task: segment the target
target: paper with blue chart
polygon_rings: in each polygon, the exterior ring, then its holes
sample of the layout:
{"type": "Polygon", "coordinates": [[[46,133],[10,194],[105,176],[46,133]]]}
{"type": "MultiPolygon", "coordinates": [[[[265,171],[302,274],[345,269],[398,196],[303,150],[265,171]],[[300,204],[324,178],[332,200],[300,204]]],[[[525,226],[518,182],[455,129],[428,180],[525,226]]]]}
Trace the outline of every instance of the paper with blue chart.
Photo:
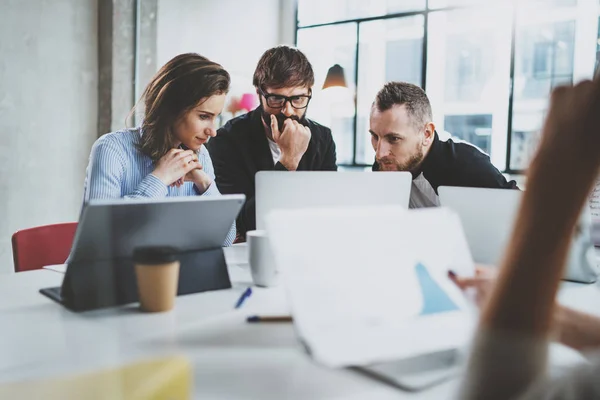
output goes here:
{"type": "Polygon", "coordinates": [[[315,360],[332,367],[350,366],[408,357],[459,346],[469,338],[473,325],[474,317],[462,294],[447,277],[448,268],[465,275],[473,274],[474,267],[458,217],[451,210],[440,208],[407,211],[399,206],[290,210],[276,211],[267,216],[267,229],[288,295],[296,329],[315,360]]]}

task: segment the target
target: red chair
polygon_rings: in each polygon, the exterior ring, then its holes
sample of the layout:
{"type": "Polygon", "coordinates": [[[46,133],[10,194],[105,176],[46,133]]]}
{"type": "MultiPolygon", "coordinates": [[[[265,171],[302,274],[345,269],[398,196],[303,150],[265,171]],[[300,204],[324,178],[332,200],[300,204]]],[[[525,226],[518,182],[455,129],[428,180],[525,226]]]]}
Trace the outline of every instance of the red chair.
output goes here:
{"type": "Polygon", "coordinates": [[[68,257],[75,234],[77,226],[77,222],[40,226],[15,232],[12,236],[12,248],[15,272],[20,272],[39,269],[46,265],[57,264],[63,264],[68,257]]]}

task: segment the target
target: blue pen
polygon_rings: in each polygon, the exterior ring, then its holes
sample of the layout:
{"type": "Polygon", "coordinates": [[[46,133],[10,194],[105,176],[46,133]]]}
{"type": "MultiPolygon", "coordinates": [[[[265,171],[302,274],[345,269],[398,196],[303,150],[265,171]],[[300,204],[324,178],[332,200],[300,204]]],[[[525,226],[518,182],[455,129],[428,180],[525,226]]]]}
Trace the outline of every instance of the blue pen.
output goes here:
{"type": "Polygon", "coordinates": [[[235,309],[239,309],[243,304],[247,298],[251,296],[252,292],[252,291],[251,287],[248,287],[242,294],[238,300],[235,306],[235,309]]]}

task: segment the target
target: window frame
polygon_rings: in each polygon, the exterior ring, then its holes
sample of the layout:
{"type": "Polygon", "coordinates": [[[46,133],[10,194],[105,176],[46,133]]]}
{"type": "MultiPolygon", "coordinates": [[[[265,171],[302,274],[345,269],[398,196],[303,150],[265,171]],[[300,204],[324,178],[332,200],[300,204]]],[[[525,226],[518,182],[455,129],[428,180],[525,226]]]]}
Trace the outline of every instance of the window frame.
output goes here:
{"type": "MultiPolygon", "coordinates": [[[[302,30],[321,27],[352,23],[356,24],[355,49],[355,55],[354,60],[355,64],[353,80],[356,91],[354,98],[353,145],[352,163],[339,164],[340,167],[359,168],[371,167],[371,164],[357,163],[358,119],[357,98],[359,79],[360,35],[361,24],[367,22],[411,17],[419,15],[424,17],[424,28],[422,48],[421,73],[421,87],[427,91],[428,44],[429,14],[437,12],[449,12],[457,10],[473,10],[482,9],[486,5],[476,4],[471,4],[434,8],[430,8],[430,0],[426,0],[424,9],[362,18],[354,18],[314,24],[300,25],[298,18],[298,2],[296,2],[296,9],[294,42],[297,46],[298,31],[302,30]]],[[[513,128],[514,93],[516,45],[518,14],[518,7],[516,2],[513,6],[513,15],[511,23],[510,54],[510,66],[508,107],[506,141],[505,168],[502,172],[508,174],[524,174],[526,169],[511,168],[511,159],[513,128]]],[[[600,37],[600,15],[598,31],[600,37]]]]}

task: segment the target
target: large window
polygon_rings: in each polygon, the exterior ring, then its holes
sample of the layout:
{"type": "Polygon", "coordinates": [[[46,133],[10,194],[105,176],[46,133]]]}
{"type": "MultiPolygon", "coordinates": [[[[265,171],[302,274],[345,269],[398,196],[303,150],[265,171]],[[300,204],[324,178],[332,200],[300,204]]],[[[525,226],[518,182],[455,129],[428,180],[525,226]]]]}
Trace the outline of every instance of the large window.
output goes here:
{"type": "Polygon", "coordinates": [[[299,30],[297,40],[298,47],[303,49],[311,62],[315,73],[315,93],[308,109],[308,117],[314,119],[320,123],[331,128],[334,139],[336,143],[338,163],[348,165],[353,164],[354,142],[354,121],[355,109],[354,105],[355,89],[354,75],[355,71],[356,23],[325,26],[312,29],[299,30]],[[329,68],[337,63],[344,69],[348,88],[331,88],[325,91],[320,91],[323,85],[329,68]],[[330,40],[322,40],[326,37],[330,40]]]}
{"type": "Polygon", "coordinates": [[[600,0],[361,0],[299,0],[298,17],[298,47],[305,51],[313,64],[318,78],[310,116],[331,127],[338,146],[338,156],[340,165],[365,166],[372,164],[374,153],[369,140],[368,127],[370,106],[377,92],[385,82],[393,80],[417,83],[426,90],[431,101],[437,130],[447,132],[457,139],[468,141],[490,154],[493,163],[501,170],[508,172],[520,172],[526,169],[532,154],[536,149],[550,91],[558,85],[591,77],[596,65],[600,64],[600,0]],[[319,91],[329,67],[337,63],[344,67],[348,88],[319,91]]]}
{"type": "Polygon", "coordinates": [[[440,10],[430,13],[428,36],[429,41],[426,89],[431,102],[437,129],[447,131],[457,138],[472,143],[491,155],[492,161],[501,170],[505,169],[507,137],[511,47],[511,25],[512,9],[510,5],[501,4],[493,7],[440,10]],[[493,132],[504,132],[504,135],[494,135],[493,132]]]}
{"type": "MultiPolygon", "coordinates": [[[[540,130],[545,114],[549,94],[554,87],[566,83],[573,83],[575,58],[576,10],[576,0],[559,2],[554,0],[555,5],[546,6],[540,10],[539,7],[533,8],[534,4],[519,8],[517,18],[517,26],[515,46],[515,59],[511,142],[510,151],[510,167],[521,171],[526,168],[539,140],[540,130]]],[[[594,68],[590,66],[590,74],[594,68]]]]}
{"type": "Polygon", "coordinates": [[[374,159],[374,151],[371,144],[368,122],[370,107],[378,90],[388,81],[405,81],[420,85],[422,81],[422,59],[424,28],[424,18],[421,14],[412,17],[377,20],[360,24],[358,55],[357,131],[356,156],[356,164],[372,164],[374,159]]]}

